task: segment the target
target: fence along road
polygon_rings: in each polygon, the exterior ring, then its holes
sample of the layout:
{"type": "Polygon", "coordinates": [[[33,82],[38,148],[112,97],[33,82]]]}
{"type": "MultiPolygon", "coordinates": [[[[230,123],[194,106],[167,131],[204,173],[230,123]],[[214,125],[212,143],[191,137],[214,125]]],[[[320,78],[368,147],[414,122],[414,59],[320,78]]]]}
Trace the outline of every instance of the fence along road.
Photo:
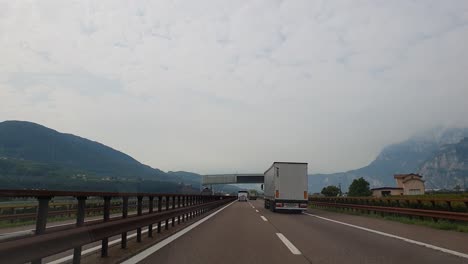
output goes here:
{"type": "MultiPolygon", "coordinates": [[[[449,232],[359,216],[334,213],[312,209],[303,215],[273,213],[263,208],[263,200],[244,202],[235,202],[218,206],[200,220],[142,252],[128,259],[125,263],[263,263],[435,263],[468,263],[468,235],[464,233],[449,232]]],[[[2,250],[6,247],[0,243],[1,259],[8,259],[15,263],[18,253],[2,250]]],[[[158,219],[158,221],[171,218],[172,214],[158,219]]]]}
{"type": "Polygon", "coordinates": [[[263,200],[244,202],[235,202],[184,235],[163,246],[159,245],[130,259],[128,263],[228,263],[359,263],[432,263],[436,264],[468,263],[468,234],[430,229],[426,227],[409,225],[378,219],[313,210],[301,215],[273,213],[263,208],[263,200]]]}

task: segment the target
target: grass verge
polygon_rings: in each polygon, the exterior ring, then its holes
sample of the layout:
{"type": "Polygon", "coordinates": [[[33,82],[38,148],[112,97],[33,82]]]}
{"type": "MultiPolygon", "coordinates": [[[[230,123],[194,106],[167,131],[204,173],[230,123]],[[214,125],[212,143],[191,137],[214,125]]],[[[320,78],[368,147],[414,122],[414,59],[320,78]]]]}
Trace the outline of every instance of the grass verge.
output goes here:
{"type": "Polygon", "coordinates": [[[397,216],[389,215],[381,216],[380,214],[372,213],[369,214],[356,211],[349,211],[338,208],[320,208],[310,204],[310,208],[311,208],[333,212],[343,213],[348,214],[369,217],[388,220],[408,224],[419,225],[442,230],[449,230],[468,233],[468,223],[465,223],[447,220],[439,220],[435,222],[431,219],[426,219],[422,220],[414,218],[410,218],[406,216],[397,216]]]}

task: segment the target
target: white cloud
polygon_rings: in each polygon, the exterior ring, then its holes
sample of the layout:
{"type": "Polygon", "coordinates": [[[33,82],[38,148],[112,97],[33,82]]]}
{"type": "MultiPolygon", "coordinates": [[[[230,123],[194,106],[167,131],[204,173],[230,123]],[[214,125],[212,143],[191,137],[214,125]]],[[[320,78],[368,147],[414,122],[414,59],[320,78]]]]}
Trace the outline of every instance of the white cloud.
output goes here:
{"type": "Polygon", "coordinates": [[[97,140],[122,150],[150,165],[167,170],[181,169],[202,172],[261,171],[274,160],[298,160],[310,162],[311,171],[338,171],[366,165],[384,145],[404,139],[416,131],[439,125],[468,125],[465,99],[468,95],[465,76],[468,71],[468,2],[462,1],[305,1],[156,1],[83,1],[68,3],[60,1],[0,2],[0,97],[0,119],[19,119],[30,120],[97,140]]]}

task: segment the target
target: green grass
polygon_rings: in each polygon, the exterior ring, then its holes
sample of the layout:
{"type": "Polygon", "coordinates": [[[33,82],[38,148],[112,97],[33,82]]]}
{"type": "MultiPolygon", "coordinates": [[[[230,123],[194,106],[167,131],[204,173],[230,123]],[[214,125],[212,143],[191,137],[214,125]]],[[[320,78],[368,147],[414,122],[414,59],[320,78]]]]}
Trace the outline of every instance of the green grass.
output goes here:
{"type": "Polygon", "coordinates": [[[346,211],[342,209],[336,208],[319,208],[312,205],[309,207],[316,209],[328,211],[348,214],[369,217],[386,220],[400,222],[400,223],[416,225],[425,226],[436,229],[445,230],[449,230],[468,233],[468,223],[457,222],[453,221],[445,220],[439,220],[435,222],[431,220],[422,220],[414,218],[410,218],[405,216],[392,216],[388,215],[382,216],[379,214],[370,214],[362,213],[355,211],[346,211]]]}

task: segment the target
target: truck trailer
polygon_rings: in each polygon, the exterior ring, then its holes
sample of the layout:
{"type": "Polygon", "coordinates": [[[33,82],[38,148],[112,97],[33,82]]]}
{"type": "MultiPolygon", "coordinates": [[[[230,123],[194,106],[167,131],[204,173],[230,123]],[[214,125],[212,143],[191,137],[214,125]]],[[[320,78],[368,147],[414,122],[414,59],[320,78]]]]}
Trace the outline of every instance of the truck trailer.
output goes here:
{"type": "Polygon", "coordinates": [[[268,170],[264,174],[264,185],[263,187],[265,199],[264,207],[274,212],[278,211],[301,212],[307,209],[308,203],[308,178],[307,174],[308,170],[308,163],[286,162],[274,162],[268,170]]]}
{"type": "Polygon", "coordinates": [[[242,201],[247,202],[248,198],[248,192],[243,190],[239,191],[238,192],[238,201],[242,201]]]}

